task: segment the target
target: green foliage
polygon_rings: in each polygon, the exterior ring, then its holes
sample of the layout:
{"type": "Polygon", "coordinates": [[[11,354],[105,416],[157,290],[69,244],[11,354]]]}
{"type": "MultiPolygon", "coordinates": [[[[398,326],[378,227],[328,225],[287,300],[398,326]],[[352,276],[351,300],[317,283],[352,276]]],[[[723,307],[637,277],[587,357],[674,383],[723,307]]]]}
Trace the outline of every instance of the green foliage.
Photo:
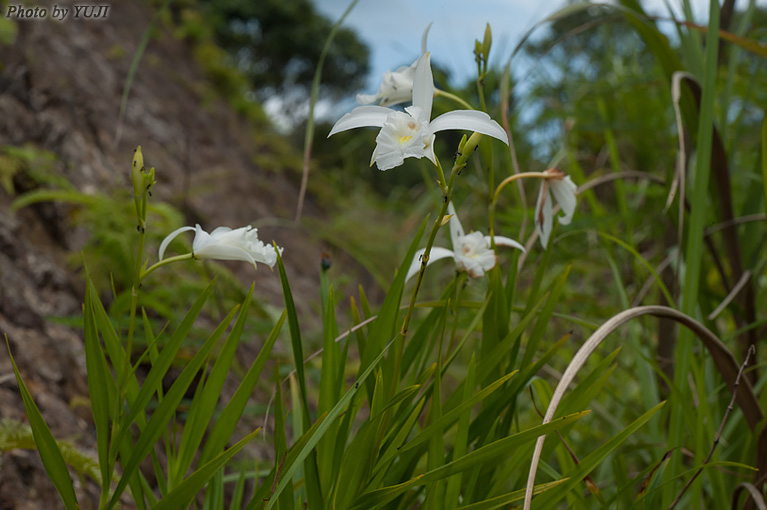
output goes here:
{"type": "MultiPolygon", "coordinates": [[[[524,501],[525,508],[664,507],[725,508],[740,489],[740,477],[715,467],[738,468],[739,474],[767,468],[763,365],[744,374],[743,356],[764,328],[767,293],[764,223],[767,130],[762,107],[757,108],[767,72],[752,65],[762,56],[748,33],[761,14],[753,10],[733,15],[730,35],[721,35],[714,5],[708,28],[678,24],[678,40],[669,40],[632,0],[619,5],[565,9],[552,19],[552,34],[524,47],[539,63],[527,97],[499,97],[503,75],[479,62],[478,79],[437,96],[435,110],[449,110],[452,92],[497,117],[508,101],[519,166],[501,144],[459,135],[437,137],[437,158],[454,164],[436,171],[426,160],[406,162],[423,174],[369,173],[385,181],[386,198],[368,198],[369,189],[348,178],[368,164],[374,133],[350,133],[315,153],[315,163],[328,170],[321,199],[349,209],[327,221],[303,220],[318,238],[333,242],[373,272],[382,294],[377,303],[362,286],[345,315],[341,290],[349,276],[322,268],[316,308],[321,331],[310,331],[311,318],[299,314],[298,299],[311,300],[291,286],[290,252],[276,258],[284,308],[247,372],[232,383],[232,371],[257,291],[224,293],[237,298],[211,327],[208,309],[214,283],[181,289],[197,298],[190,305],[164,296],[173,273],[145,268],[143,251],[179,220],[150,202],[147,223],[156,230],[134,234],[133,196],[118,197],[114,219],[103,218],[105,198],[68,189],[41,190],[19,197],[17,207],[43,200],[62,200],[79,207],[96,235],[126,236],[118,245],[130,256],[100,255],[120,271],[115,285],[122,294],[108,313],[92,277],[88,279],[83,320],[88,382],[96,432],[102,509],[115,507],[127,488],[139,508],[187,508],[202,500],[205,508],[401,508],[494,509],[524,501]],[[405,281],[417,249],[424,246],[422,269],[446,228],[448,202],[482,219],[467,221],[513,235],[544,215],[531,207],[542,180],[553,187],[559,174],[539,172],[554,163],[585,188],[572,225],[557,226],[545,250],[530,242],[526,254],[496,251],[496,264],[480,278],[471,278],[460,264],[440,273],[433,265],[405,281]],[[228,449],[253,397],[258,419],[266,421],[267,454],[245,448],[259,431],[251,427],[228,449]],[[639,319],[647,313],[680,322],[704,341],[700,350],[684,332],[678,340],[669,324],[639,319]],[[532,172],[533,186],[496,188],[518,170],[532,172]],[[169,373],[199,326],[201,336],[173,377],[169,373]],[[258,387],[264,369],[274,374],[270,404],[258,387]],[[157,482],[150,482],[138,467],[150,459],[157,482]],[[608,334],[620,343],[620,349],[598,349],[608,334]],[[218,402],[229,383],[237,388],[229,402],[218,402]],[[128,333],[113,324],[128,315],[128,333]],[[523,116],[523,106],[547,105],[523,116]],[[396,258],[396,272],[379,268],[396,258]],[[679,97],[670,87],[682,75],[679,97]],[[313,361],[306,355],[317,347],[323,351],[313,361]],[[166,329],[153,321],[167,315],[166,329]],[[720,39],[733,42],[720,53],[720,39]],[[249,458],[235,466],[234,454],[249,458]],[[134,335],[140,360],[133,359],[134,335]]],[[[217,36],[228,30],[231,44],[243,44],[265,30],[263,20],[302,15],[296,2],[252,4],[204,4],[216,14],[217,36]]],[[[66,503],[71,504],[71,484],[61,452],[16,370],[31,429],[47,471],[66,503]]],[[[209,37],[202,19],[182,10],[184,36],[199,43],[209,37]]],[[[218,88],[238,97],[246,87],[225,63],[218,88]]],[[[453,255],[472,253],[453,236],[453,255]]],[[[264,55],[289,61],[281,49],[264,55]]],[[[203,58],[214,60],[223,56],[216,49],[203,58]]],[[[490,49],[479,45],[484,63],[490,49]]]]}
{"type": "MultiPolygon", "coordinates": [[[[239,68],[243,69],[258,97],[263,100],[279,92],[287,101],[308,98],[323,42],[331,32],[332,23],[318,13],[309,0],[267,0],[256,2],[233,0],[212,2],[207,0],[201,2],[201,8],[204,16],[213,27],[217,43],[235,58],[239,68]]],[[[350,29],[341,29],[336,36],[325,61],[325,73],[322,85],[323,92],[338,97],[357,88],[363,83],[368,70],[368,49],[350,29]]]]}
{"type": "Polygon", "coordinates": [[[54,165],[57,159],[56,155],[48,151],[38,149],[30,144],[21,147],[17,147],[8,145],[0,147],[0,183],[8,194],[16,194],[14,179],[24,177],[28,182],[24,182],[24,187],[43,185],[56,185],[65,187],[69,184],[67,180],[57,175],[54,169],[54,165]]]}
{"type": "MultiPolygon", "coordinates": [[[[17,24],[11,19],[4,16],[0,18],[0,44],[9,45],[13,44],[15,40],[18,30],[17,24]]],[[[0,60],[0,71],[2,68],[2,63],[0,60]]],[[[4,4],[0,4],[0,7],[4,6],[4,4]]]]}
{"type": "MultiPolygon", "coordinates": [[[[6,452],[17,449],[37,450],[37,445],[32,429],[29,424],[9,419],[2,419],[0,423],[0,452],[6,452]]],[[[102,479],[98,460],[93,458],[88,454],[69,442],[57,440],[56,443],[66,464],[76,471],[81,476],[85,476],[99,483],[102,479]]],[[[0,456],[0,464],[3,462],[0,456]]]]}
{"type": "Polygon", "coordinates": [[[79,508],[71,479],[62,452],[61,448],[55,439],[40,412],[23,380],[10,350],[10,346],[6,335],[6,344],[29,422],[36,447],[48,475],[59,494],[67,510],[75,510],[79,508]]]}

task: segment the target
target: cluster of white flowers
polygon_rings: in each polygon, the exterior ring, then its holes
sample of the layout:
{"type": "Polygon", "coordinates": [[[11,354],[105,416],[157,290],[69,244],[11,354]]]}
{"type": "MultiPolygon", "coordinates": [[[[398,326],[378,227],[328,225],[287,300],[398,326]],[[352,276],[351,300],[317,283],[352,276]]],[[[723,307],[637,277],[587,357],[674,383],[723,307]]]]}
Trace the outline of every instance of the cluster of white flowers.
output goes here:
{"type": "MultiPolygon", "coordinates": [[[[426,157],[436,165],[436,159],[433,148],[435,133],[446,130],[466,130],[481,133],[499,139],[508,145],[508,136],[500,125],[483,112],[472,110],[459,110],[448,112],[432,120],[431,115],[434,92],[433,77],[430,62],[430,53],[426,52],[415,64],[412,85],[412,106],[405,108],[404,112],[381,106],[360,106],[342,117],[333,127],[328,136],[344,131],[360,127],[377,127],[382,128],[376,139],[376,146],[371,159],[371,165],[375,163],[380,170],[387,170],[403,164],[405,158],[411,157],[418,158],[426,157]]],[[[385,82],[379,92],[382,97],[390,98],[395,92],[384,90],[385,82]]],[[[401,82],[408,78],[402,73],[396,80],[401,82]]]]}
{"type": "MultiPolygon", "coordinates": [[[[446,130],[466,130],[487,135],[509,144],[507,132],[486,113],[474,110],[455,110],[431,119],[432,105],[435,92],[429,54],[426,49],[427,28],[422,37],[422,55],[413,64],[385,74],[376,95],[357,95],[357,101],[362,104],[336,122],[328,136],[359,127],[380,127],[370,164],[376,164],[380,170],[386,170],[402,165],[406,158],[428,158],[433,164],[438,165],[434,150],[435,133],[446,130]],[[413,102],[403,111],[387,107],[408,101],[413,102]]],[[[169,243],[182,232],[195,230],[192,257],[199,259],[243,260],[255,264],[259,262],[273,267],[277,260],[277,251],[274,246],[266,245],[258,239],[257,230],[248,226],[233,230],[226,227],[219,227],[209,234],[198,225],[180,228],[166,237],[159,249],[160,261],[169,243]]],[[[465,234],[451,201],[448,207],[451,237],[453,249],[433,247],[426,265],[449,256],[454,259],[458,271],[466,271],[471,277],[480,277],[496,265],[497,257],[491,246],[491,238],[479,232],[465,234]]],[[[575,185],[569,177],[556,168],[545,171],[535,210],[535,226],[543,247],[547,246],[552,229],[553,219],[552,195],[557,200],[565,214],[557,219],[561,224],[570,224],[576,204],[575,185]]],[[[512,239],[495,235],[495,245],[513,247],[524,251],[524,246],[512,239]]],[[[424,250],[419,250],[406,277],[411,278],[419,269],[424,250]]]]}
{"type": "MultiPolygon", "coordinates": [[[[499,139],[508,145],[508,137],[502,127],[483,112],[468,110],[451,111],[431,120],[432,103],[435,91],[430,63],[430,55],[426,50],[427,27],[422,39],[422,56],[410,66],[403,66],[393,72],[386,72],[376,95],[357,95],[357,101],[364,105],[343,116],[332,128],[329,135],[360,127],[380,127],[370,165],[376,164],[381,171],[403,165],[405,158],[427,158],[437,165],[434,149],[435,133],[445,130],[467,130],[477,132],[499,139]],[[385,107],[411,100],[413,104],[400,111],[385,107]],[[379,100],[381,106],[368,106],[379,100]]],[[[437,247],[432,248],[426,265],[446,257],[453,258],[459,271],[466,271],[471,277],[480,277],[495,266],[497,259],[489,237],[477,232],[465,234],[451,202],[449,206],[451,237],[454,250],[437,247]]],[[[552,229],[553,218],[552,193],[566,215],[558,218],[561,224],[570,224],[576,204],[575,185],[569,177],[557,169],[545,171],[535,210],[535,226],[543,247],[547,246],[552,229]]],[[[418,250],[407,274],[408,280],[418,272],[425,250],[418,250]]],[[[495,236],[495,245],[509,246],[524,250],[523,246],[510,238],[495,236]]]]}

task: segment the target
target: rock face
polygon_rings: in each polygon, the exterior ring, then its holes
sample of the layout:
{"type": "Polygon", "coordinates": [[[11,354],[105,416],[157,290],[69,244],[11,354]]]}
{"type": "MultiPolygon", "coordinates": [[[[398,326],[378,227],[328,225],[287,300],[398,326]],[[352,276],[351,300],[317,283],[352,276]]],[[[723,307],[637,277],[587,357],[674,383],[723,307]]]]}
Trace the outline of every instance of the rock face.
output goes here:
{"type": "MultiPolygon", "coordinates": [[[[184,209],[189,222],[199,221],[208,231],[219,225],[237,227],[267,218],[292,218],[298,192],[296,175],[279,169],[262,170],[254,161],[270,152],[269,147],[259,143],[259,131],[231,111],[222,100],[206,100],[200,91],[204,78],[188,46],[173,37],[163,23],[158,24],[134,80],[117,139],[120,102],[130,65],[153,13],[145,0],[111,2],[108,19],[64,19],[14,20],[19,30],[12,45],[0,45],[0,155],[7,146],[51,153],[56,157],[47,163],[54,176],[64,177],[81,192],[107,191],[129,186],[129,168],[134,148],[141,144],[147,165],[157,167],[156,195],[184,209]]],[[[13,355],[28,386],[57,438],[71,441],[84,451],[95,452],[94,430],[87,407],[74,405],[88,398],[81,331],[46,319],[50,316],[77,316],[81,311],[84,283],[66,259],[81,248],[85,233],[73,229],[68,219],[72,207],[53,202],[10,211],[14,194],[34,187],[28,176],[35,170],[34,163],[4,181],[15,189],[0,188],[0,333],[7,334],[13,355]]],[[[34,451],[16,450],[0,454],[0,509],[63,508],[34,451]]],[[[316,296],[316,274],[322,250],[300,228],[288,231],[264,227],[258,232],[266,242],[273,238],[291,254],[288,270],[296,296],[316,296]]],[[[0,354],[0,419],[25,420],[25,413],[7,354],[0,354]]],[[[281,304],[279,277],[267,269],[257,271],[259,293],[281,304]]],[[[95,508],[97,489],[91,481],[82,486],[75,481],[83,508],[95,508]]],[[[316,214],[315,208],[308,203],[304,214],[316,214]]],[[[54,2],[35,2],[50,10],[54,2]]]]}

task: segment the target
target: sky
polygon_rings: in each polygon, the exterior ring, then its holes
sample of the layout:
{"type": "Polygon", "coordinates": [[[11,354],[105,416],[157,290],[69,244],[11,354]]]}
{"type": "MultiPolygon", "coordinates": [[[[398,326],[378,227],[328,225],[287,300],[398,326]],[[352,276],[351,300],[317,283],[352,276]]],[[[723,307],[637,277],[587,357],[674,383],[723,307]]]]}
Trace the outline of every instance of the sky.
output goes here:
{"type": "MultiPolygon", "coordinates": [[[[547,25],[544,20],[565,6],[567,0],[476,0],[470,4],[467,0],[360,0],[344,22],[344,26],[354,29],[371,50],[371,68],[366,88],[357,93],[375,94],[386,71],[412,64],[420,55],[422,34],[429,23],[433,23],[428,38],[427,48],[432,54],[432,60],[447,68],[456,84],[477,77],[473,51],[475,38],[482,40],[486,24],[490,23],[493,36],[490,64],[499,67],[505,65],[514,48],[528,31],[539,24],[531,38],[545,34],[547,25]]],[[[347,102],[333,103],[321,100],[316,106],[315,118],[327,120],[334,120],[357,106],[352,95],[347,102]]],[[[669,18],[668,4],[678,18],[683,18],[682,0],[640,0],[649,14],[669,18]]],[[[318,10],[334,22],[342,16],[353,0],[313,0],[318,10]]],[[[275,96],[264,103],[264,108],[278,128],[288,131],[291,127],[290,120],[283,116],[284,107],[279,97],[275,96]]],[[[707,25],[709,0],[690,0],[696,24],[707,25]]],[[[518,79],[534,64],[516,56],[512,63],[512,72],[518,79]]],[[[660,24],[659,28],[670,34],[675,30],[671,23],[660,24]]],[[[736,9],[744,9],[750,0],[736,0],[736,9]]],[[[525,82],[515,84],[518,93],[524,94],[525,82]]],[[[767,6],[767,0],[756,0],[757,5],[767,6]]]]}
{"type": "MultiPolygon", "coordinates": [[[[460,81],[477,76],[473,53],[474,39],[482,39],[486,23],[490,23],[493,34],[493,48],[491,52],[491,63],[506,62],[514,47],[528,30],[565,5],[565,0],[478,0],[470,3],[465,0],[360,0],[343,25],[355,29],[371,50],[371,72],[365,93],[375,93],[384,72],[414,62],[420,54],[421,35],[428,24],[434,22],[428,37],[428,48],[432,53],[432,59],[449,68],[454,78],[460,81]]],[[[314,0],[318,10],[334,21],[340,17],[352,0],[314,0]]],[[[681,0],[645,0],[643,4],[649,13],[668,17],[667,2],[681,18],[681,0]]],[[[690,0],[697,23],[706,24],[709,2],[705,0],[690,0]]],[[[736,8],[745,8],[748,0],[736,0],[736,8]]],[[[545,33],[545,27],[540,27],[535,33],[545,33]]],[[[757,4],[764,5],[767,0],[758,0],[757,4]]]]}

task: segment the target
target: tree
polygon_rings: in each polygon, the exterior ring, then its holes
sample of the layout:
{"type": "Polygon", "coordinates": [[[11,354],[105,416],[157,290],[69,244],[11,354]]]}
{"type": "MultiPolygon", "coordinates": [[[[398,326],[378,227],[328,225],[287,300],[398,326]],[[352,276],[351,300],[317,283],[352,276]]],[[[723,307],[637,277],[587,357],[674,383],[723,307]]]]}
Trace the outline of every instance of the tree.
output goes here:
{"type": "MultiPolygon", "coordinates": [[[[200,0],[214,28],[217,42],[235,58],[239,66],[251,81],[257,97],[261,102],[275,95],[281,96],[288,108],[308,98],[321,52],[334,23],[320,15],[309,0],[200,0]]],[[[353,90],[361,88],[369,71],[369,49],[351,29],[341,28],[337,33],[324,63],[321,91],[322,96],[336,99],[353,90]]]]}

